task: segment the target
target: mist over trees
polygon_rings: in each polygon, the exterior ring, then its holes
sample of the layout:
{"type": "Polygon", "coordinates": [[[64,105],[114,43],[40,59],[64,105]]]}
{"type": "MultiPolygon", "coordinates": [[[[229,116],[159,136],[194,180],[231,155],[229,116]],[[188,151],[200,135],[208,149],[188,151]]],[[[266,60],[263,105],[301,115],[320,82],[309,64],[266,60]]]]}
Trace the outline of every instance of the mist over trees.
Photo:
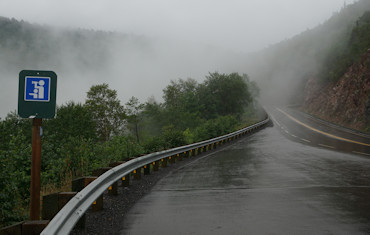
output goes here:
{"type": "MultiPolygon", "coordinates": [[[[352,33],[355,27],[360,27],[360,17],[366,17],[365,12],[370,10],[370,1],[366,0],[361,0],[357,2],[349,5],[345,5],[340,12],[334,13],[332,17],[325,22],[312,29],[308,29],[300,34],[290,39],[285,40],[251,56],[246,64],[250,76],[257,81],[262,91],[261,98],[264,102],[277,103],[301,103],[303,99],[303,90],[305,83],[309,77],[314,76],[318,77],[324,81],[335,81],[351,63],[368,49],[368,45],[354,46],[358,52],[346,53],[348,45],[354,43],[352,33]]],[[[369,39],[363,38],[362,43],[369,42],[369,39]]]]}
{"type": "Polygon", "coordinates": [[[161,95],[162,88],[168,84],[171,79],[182,77],[192,77],[199,82],[210,71],[221,71],[225,73],[237,72],[247,72],[239,55],[215,47],[188,42],[165,40],[130,34],[83,29],[57,28],[0,17],[0,79],[3,88],[2,93],[9,98],[8,101],[0,100],[0,116],[4,117],[9,112],[16,108],[16,92],[19,72],[24,69],[37,70],[53,70],[58,76],[58,97],[57,101],[59,105],[71,100],[84,102],[84,95],[82,91],[86,91],[94,84],[108,83],[118,91],[118,98],[126,100],[135,95],[141,102],[153,95],[158,99],[161,95]]]}

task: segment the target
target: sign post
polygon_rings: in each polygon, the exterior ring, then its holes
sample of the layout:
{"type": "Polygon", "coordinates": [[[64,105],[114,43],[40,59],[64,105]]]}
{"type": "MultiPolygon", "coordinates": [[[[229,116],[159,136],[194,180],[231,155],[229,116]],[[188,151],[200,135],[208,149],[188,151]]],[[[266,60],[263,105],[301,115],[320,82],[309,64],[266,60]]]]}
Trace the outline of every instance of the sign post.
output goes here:
{"type": "Polygon", "coordinates": [[[40,190],[41,186],[40,182],[41,170],[41,146],[42,118],[54,118],[56,106],[56,92],[57,76],[53,71],[48,71],[22,70],[19,75],[18,113],[21,118],[33,118],[32,129],[32,159],[31,166],[30,209],[30,220],[40,220],[40,190]]]}
{"type": "Polygon", "coordinates": [[[40,181],[41,175],[41,137],[40,132],[42,124],[42,118],[34,118],[32,126],[32,152],[31,171],[31,175],[30,198],[30,220],[40,220],[40,191],[41,185],[40,181]]]}

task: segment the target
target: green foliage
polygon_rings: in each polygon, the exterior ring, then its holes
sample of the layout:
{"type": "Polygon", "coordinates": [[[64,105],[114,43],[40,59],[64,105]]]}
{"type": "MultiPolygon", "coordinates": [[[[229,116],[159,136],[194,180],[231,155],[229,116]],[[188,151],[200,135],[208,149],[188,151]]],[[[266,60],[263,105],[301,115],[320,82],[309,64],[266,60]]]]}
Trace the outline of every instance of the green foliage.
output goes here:
{"type": "Polygon", "coordinates": [[[325,61],[320,74],[321,78],[325,81],[330,81],[334,82],[341,78],[350,66],[354,63],[359,61],[361,57],[370,47],[370,11],[366,13],[356,21],[356,26],[353,28],[349,37],[333,45],[325,61]]]}
{"type": "Polygon", "coordinates": [[[138,143],[140,143],[139,134],[139,125],[142,119],[142,117],[141,113],[144,108],[144,104],[141,104],[137,98],[135,97],[131,97],[129,101],[126,104],[126,111],[127,117],[128,127],[133,135],[135,136],[138,143]]]}
{"type": "Polygon", "coordinates": [[[108,141],[113,135],[117,135],[121,133],[124,122],[125,116],[124,109],[120,102],[117,98],[117,91],[109,89],[108,84],[102,84],[100,85],[96,85],[91,87],[87,94],[86,106],[92,114],[95,124],[98,137],[101,141],[108,141]]]}
{"type": "Polygon", "coordinates": [[[200,88],[201,92],[198,93],[200,97],[199,101],[204,109],[203,115],[208,119],[213,118],[220,116],[234,115],[239,116],[243,113],[246,106],[252,101],[252,97],[249,91],[248,86],[246,82],[243,77],[236,73],[228,74],[230,75],[215,73],[210,73],[205,82],[200,88]]]}
{"type": "Polygon", "coordinates": [[[166,149],[172,148],[185,145],[186,143],[185,137],[183,132],[176,129],[173,125],[168,125],[170,126],[165,126],[163,129],[162,135],[159,137],[162,138],[164,142],[164,146],[162,146],[166,149]]]}
{"type": "Polygon", "coordinates": [[[30,182],[30,172],[31,162],[30,164],[31,149],[30,142],[26,143],[26,138],[19,129],[18,133],[14,133],[8,145],[6,150],[0,150],[0,169],[1,167],[0,176],[0,224],[7,225],[21,220],[25,218],[25,212],[24,208],[27,208],[30,182]]]}
{"type": "Polygon", "coordinates": [[[100,154],[102,159],[104,159],[106,165],[108,165],[110,162],[121,161],[130,157],[137,156],[143,153],[144,151],[143,147],[136,142],[131,136],[114,136],[110,141],[103,144],[103,150],[100,154]]]}
{"type": "Polygon", "coordinates": [[[156,152],[164,149],[165,144],[163,138],[162,138],[158,136],[154,136],[146,139],[143,144],[143,148],[144,148],[146,153],[156,152]]]}
{"type": "Polygon", "coordinates": [[[202,125],[195,129],[195,139],[196,141],[200,141],[224,135],[225,134],[235,131],[237,126],[239,126],[240,122],[233,116],[222,116],[215,119],[213,119],[209,120],[202,125]]]}
{"type": "Polygon", "coordinates": [[[185,145],[188,143],[184,132],[177,130],[173,125],[169,125],[164,127],[160,136],[157,136],[149,139],[144,143],[144,147],[147,153],[148,152],[153,152],[185,145]]]}
{"type": "Polygon", "coordinates": [[[51,136],[57,140],[62,140],[71,137],[76,137],[88,139],[95,139],[97,138],[95,130],[95,123],[93,119],[93,115],[89,109],[85,106],[81,104],[77,104],[73,102],[68,102],[68,103],[57,108],[57,115],[55,119],[48,120],[43,123],[45,135],[49,138],[51,136]]]}
{"type": "Polygon", "coordinates": [[[0,150],[7,150],[9,147],[9,143],[12,139],[13,137],[17,136],[21,132],[29,143],[30,143],[31,139],[32,122],[28,119],[23,119],[18,116],[15,112],[10,112],[4,120],[0,122],[0,150]]]}
{"type": "Polygon", "coordinates": [[[190,79],[184,80],[180,79],[176,82],[177,81],[171,81],[171,84],[166,87],[163,91],[164,104],[163,105],[164,109],[162,115],[162,119],[166,123],[162,126],[169,125],[174,125],[177,129],[182,130],[188,128],[192,128],[196,127],[201,120],[201,106],[199,102],[198,91],[199,93],[199,85],[194,79],[190,79]]]}

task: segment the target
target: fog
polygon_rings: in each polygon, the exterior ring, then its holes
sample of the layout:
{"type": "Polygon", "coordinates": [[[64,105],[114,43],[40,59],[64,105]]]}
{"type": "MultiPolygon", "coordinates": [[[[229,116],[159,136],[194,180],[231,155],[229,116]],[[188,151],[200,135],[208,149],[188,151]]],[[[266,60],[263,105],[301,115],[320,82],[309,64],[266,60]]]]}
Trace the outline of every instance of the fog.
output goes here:
{"type": "MultiPolygon", "coordinates": [[[[53,28],[53,38],[63,38],[61,33],[79,29],[89,29],[107,31],[117,34],[131,35],[128,40],[113,39],[104,45],[95,45],[104,49],[104,56],[100,56],[99,52],[88,54],[88,46],[80,52],[80,46],[74,46],[72,41],[61,42],[58,49],[49,48],[48,59],[30,55],[26,58],[13,57],[12,52],[0,47],[1,88],[0,117],[4,117],[8,112],[16,110],[18,90],[18,72],[23,69],[54,70],[58,76],[57,101],[59,105],[71,100],[83,103],[88,89],[95,84],[108,83],[111,88],[117,91],[123,105],[132,96],[136,96],[144,103],[151,95],[160,101],[163,88],[173,79],[192,77],[200,82],[208,73],[217,71],[223,73],[237,72],[251,74],[251,79],[264,79],[256,73],[256,67],[263,70],[263,60],[258,65],[252,62],[254,53],[296,35],[325,21],[345,5],[343,0],[276,0],[272,1],[250,0],[221,0],[187,1],[169,0],[149,1],[111,0],[107,1],[85,0],[74,1],[40,0],[28,1],[0,0],[0,16],[22,20],[35,24],[39,27],[53,28]],[[88,65],[81,69],[81,60],[88,60],[88,65]]],[[[283,82],[274,81],[275,85],[284,86],[283,82]]],[[[345,2],[351,4],[354,0],[345,2]]],[[[261,82],[263,87],[266,82],[261,82]]]]}

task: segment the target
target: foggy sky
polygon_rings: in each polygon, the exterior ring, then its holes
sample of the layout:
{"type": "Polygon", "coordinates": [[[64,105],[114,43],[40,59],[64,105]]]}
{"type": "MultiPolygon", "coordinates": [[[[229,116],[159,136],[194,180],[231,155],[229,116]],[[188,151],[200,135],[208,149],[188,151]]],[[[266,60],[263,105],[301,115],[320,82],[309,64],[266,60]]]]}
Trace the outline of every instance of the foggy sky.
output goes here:
{"type": "MultiPolygon", "coordinates": [[[[109,74],[104,72],[105,76],[98,75],[94,77],[95,71],[90,74],[77,74],[73,71],[58,71],[58,67],[27,68],[31,69],[54,70],[58,75],[58,81],[57,104],[61,105],[70,100],[83,103],[88,89],[93,85],[104,83],[108,83],[111,88],[116,90],[122,105],[132,96],[136,96],[144,103],[150,96],[161,99],[162,91],[171,79],[186,78],[191,77],[200,81],[210,72],[232,73],[230,72],[249,73],[242,68],[246,66],[236,57],[232,61],[229,52],[242,53],[257,51],[314,27],[330,18],[334,12],[338,12],[344,5],[344,0],[185,0],[74,0],[0,0],[0,16],[46,25],[61,27],[90,29],[119,32],[153,38],[153,45],[157,45],[153,53],[149,56],[147,51],[132,51],[126,54],[131,57],[121,57],[121,52],[111,58],[117,58],[111,66],[109,74]],[[221,51],[216,51],[211,48],[216,48],[221,51]]],[[[18,73],[10,74],[3,70],[0,76],[1,87],[0,104],[0,117],[4,117],[9,112],[17,109],[18,73]]],[[[347,5],[356,0],[346,0],[347,5]]]]}
{"type": "Polygon", "coordinates": [[[115,31],[187,41],[200,42],[244,52],[255,51],[293,36],[305,30],[316,26],[330,17],[332,13],[338,11],[345,3],[350,4],[356,0],[211,0],[101,0],[19,0],[0,0],[0,15],[37,23],[62,26],[115,31]]]}

